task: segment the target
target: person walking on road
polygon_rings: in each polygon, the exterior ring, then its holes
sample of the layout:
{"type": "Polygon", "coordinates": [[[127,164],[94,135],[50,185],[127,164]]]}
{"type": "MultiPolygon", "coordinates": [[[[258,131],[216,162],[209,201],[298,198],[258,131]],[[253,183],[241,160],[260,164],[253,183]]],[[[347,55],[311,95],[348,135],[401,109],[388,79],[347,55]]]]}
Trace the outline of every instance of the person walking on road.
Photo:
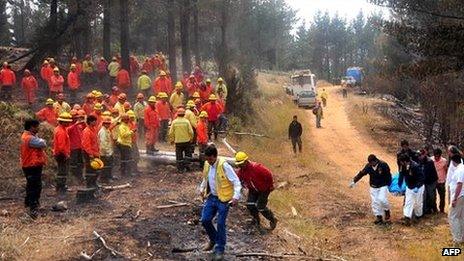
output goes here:
{"type": "Polygon", "coordinates": [[[416,219],[420,219],[423,214],[423,196],[425,188],[424,185],[424,174],[420,166],[414,161],[411,158],[408,154],[402,154],[399,158],[402,167],[399,176],[399,180],[398,184],[400,188],[405,181],[406,185],[405,200],[403,209],[404,219],[404,225],[409,226],[413,217],[416,217],[416,219]]]}
{"type": "Polygon", "coordinates": [[[317,101],[316,105],[313,109],[313,114],[315,115],[316,119],[316,128],[321,128],[321,121],[323,117],[323,109],[320,101],[317,101]]]}
{"type": "Polygon", "coordinates": [[[448,187],[450,194],[450,204],[449,213],[448,217],[452,236],[455,244],[460,244],[464,243],[464,192],[463,188],[464,178],[464,167],[461,156],[456,154],[451,157],[451,165],[454,167],[452,171],[448,173],[447,181],[448,187]]]}
{"type": "Polygon", "coordinates": [[[40,122],[36,120],[26,120],[24,124],[24,131],[21,137],[21,146],[20,150],[21,156],[21,166],[26,179],[26,187],[25,206],[29,208],[29,215],[34,219],[38,217],[38,209],[40,205],[39,201],[42,189],[42,170],[46,163],[46,158],[45,149],[47,145],[45,140],[37,136],[39,129],[40,122]]]}
{"type": "Polygon", "coordinates": [[[322,101],[323,107],[326,107],[327,106],[328,94],[324,88],[320,96],[322,101]]]}
{"type": "Polygon", "coordinates": [[[439,196],[439,209],[440,213],[444,213],[445,202],[446,184],[445,186],[447,176],[448,166],[448,161],[443,157],[442,156],[442,150],[438,148],[434,150],[434,160],[433,160],[437,174],[438,177],[436,189],[439,196]]]}
{"type": "Polygon", "coordinates": [[[203,179],[200,188],[200,192],[206,200],[201,215],[201,222],[207,233],[209,241],[202,250],[206,251],[210,251],[214,249],[214,256],[213,260],[223,260],[226,242],[226,222],[230,206],[236,206],[239,200],[242,187],[240,181],[233,168],[228,164],[224,158],[218,156],[218,149],[213,145],[208,145],[205,151],[205,158],[206,160],[203,172],[203,179]],[[215,228],[212,221],[216,217],[217,226],[215,228]]]}
{"type": "Polygon", "coordinates": [[[297,147],[298,145],[298,150],[301,154],[302,150],[302,142],[301,138],[302,132],[302,127],[301,123],[298,122],[297,115],[293,115],[293,121],[290,123],[288,133],[289,139],[291,140],[294,154],[298,153],[297,152],[297,147]]]}
{"type": "Polygon", "coordinates": [[[375,155],[372,154],[368,156],[368,162],[364,168],[355,176],[350,184],[350,188],[353,188],[358,181],[362,179],[365,175],[369,175],[370,179],[369,180],[370,186],[371,204],[372,210],[376,218],[374,224],[380,225],[381,224],[390,222],[390,205],[388,199],[388,187],[391,183],[392,177],[389,165],[385,162],[378,159],[375,155]]]}
{"type": "Polygon", "coordinates": [[[269,195],[274,189],[272,172],[264,166],[262,164],[250,161],[248,155],[244,152],[237,152],[235,156],[235,165],[238,166],[239,170],[237,174],[244,187],[248,189],[247,207],[253,218],[253,222],[252,224],[256,226],[260,232],[265,232],[262,229],[260,219],[260,214],[264,216],[270,223],[270,229],[274,230],[277,224],[277,220],[271,210],[267,206],[269,195]]]}

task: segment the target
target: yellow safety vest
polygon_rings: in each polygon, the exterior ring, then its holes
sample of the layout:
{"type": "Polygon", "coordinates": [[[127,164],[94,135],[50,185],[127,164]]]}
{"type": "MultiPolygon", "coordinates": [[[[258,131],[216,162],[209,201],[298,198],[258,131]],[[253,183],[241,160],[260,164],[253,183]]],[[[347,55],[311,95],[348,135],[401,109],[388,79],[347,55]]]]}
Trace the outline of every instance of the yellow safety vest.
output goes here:
{"type": "MultiPolygon", "coordinates": [[[[234,191],[234,187],[232,182],[228,179],[226,175],[223,166],[226,161],[223,157],[218,157],[217,161],[216,176],[216,190],[218,197],[221,202],[228,202],[233,199],[234,191]]],[[[204,166],[204,170],[203,172],[205,180],[207,183],[205,194],[206,196],[209,195],[210,191],[208,177],[210,169],[210,164],[206,161],[204,166]]]]}

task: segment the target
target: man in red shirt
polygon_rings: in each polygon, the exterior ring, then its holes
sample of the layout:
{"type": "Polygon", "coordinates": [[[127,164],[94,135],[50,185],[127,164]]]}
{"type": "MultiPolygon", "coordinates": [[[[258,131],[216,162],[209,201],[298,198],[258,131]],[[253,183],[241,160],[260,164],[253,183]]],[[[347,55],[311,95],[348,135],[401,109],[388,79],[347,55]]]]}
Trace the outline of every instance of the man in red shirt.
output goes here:
{"type": "Polygon", "coordinates": [[[111,92],[111,94],[109,98],[109,104],[111,107],[115,107],[114,106],[118,101],[118,97],[121,92],[120,92],[118,87],[117,86],[113,86],[111,92]]]}
{"type": "Polygon", "coordinates": [[[56,126],[57,122],[57,114],[55,109],[54,108],[54,101],[50,98],[46,100],[46,106],[37,112],[36,111],[36,116],[39,121],[45,121],[49,123],[50,125],[55,126],[56,126]]]}
{"type": "Polygon", "coordinates": [[[24,72],[24,75],[22,79],[21,85],[23,89],[26,96],[27,101],[30,106],[34,103],[35,103],[36,98],[36,94],[38,87],[38,83],[36,79],[30,72],[27,68],[24,72]]]}
{"type": "Polygon", "coordinates": [[[41,87],[45,89],[50,86],[49,85],[50,78],[53,74],[53,70],[50,66],[48,60],[44,60],[40,72],[40,77],[42,80],[42,82],[41,87]]]}
{"type": "Polygon", "coordinates": [[[63,92],[63,89],[64,79],[60,74],[59,68],[57,67],[56,66],[53,70],[53,74],[50,79],[50,97],[51,97],[55,98],[58,94],[63,92]]]}
{"type": "Polygon", "coordinates": [[[70,141],[69,136],[67,131],[67,127],[72,123],[72,117],[69,113],[65,112],[59,115],[58,121],[59,125],[55,128],[54,132],[53,149],[53,154],[57,163],[58,171],[56,178],[56,189],[59,194],[65,194],[67,191],[67,185],[66,187],[68,172],[68,164],[70,156],[70,141]]]}
{"type": "Polygon", "coordinates": [[[12,89],[16,83],[16,76],[14,72],[11,69],[10,65],[7,62],[3,62],[3,67],[0,71],[0,82],[1,86],[0,95],[1,100],[4,101],[11,102],[12,96],[12,89]]]}
{"type": "Polygon", "coordinates": [[[156,78],[152,86],[154,94],[157,95],[158,93],[165,92],[169,96],[172,92],[172,83],[167,76],[166,72],[164,71],[160,71],[159,77],[156,78]]]}
{"type": "Polygon", "coordinates": [[[77,71],[77,67],[75,64],[71,64],[70,68],[70,72],[68,74],[67,79],[67,83],[71,93],[70,98],[73,104],[77,102],[76,97],[77,97],[77,93],[81,85],[80,77],[77,71]]]}
{"type": "Polygon", "coordinates": [[[34,220],[38,215],[37,211],[40,204],[39,202],[42,189],[42,170],[46,163],[46,155],[44,150],[47,146],[46,141],[38,137],[37,135],[40,123],[36,120],[26,120],[24,124],[24,131],[21,137],[21,146],[20,150],[21,156],[21,166],[26,179],[26,189],[25,206],[30,208],[29,214],[34,220]]]}
{"type": "Polygon", "coordinates": [[[144,111],[144,123],[146,132],[145,136],[146,140],[146,150],[147,154],[152,154],[158,151],[155,147],[156,141],[157,141],[160,123],[158,112],[156,109],[156,100],[155,96],[151,96],[148,101],[148,105],[144,111]]]}
{"type": "Polygon", "coordinates": [[[220,104],[215,101],[217,101],[217,97],[213,94],[211,94],[209,98],[209,102],[205,104],[202,106],[201,111],[206,111],[208,114],[208,128],[209,138],[211,141],[211,136],[214,131],[214,139],[217,140],[218,133],[219,129],[219,116],[223,113],[223,109],[221,105],[220,104]]]}
{"type": "Polygon", "coordinates": [[[144,70],[148,73],[146,74],[152,75],[154,70],[153,65],[148,58],[146,58],[142,66],[142,70],[144,70]]]}
{"type": "Polygon", "coordinates": [[[96,188],[97,186],[98,173],[91,167],[91,161],[95,158],[99,158],[100,156],[99,145],[98,141],[97,118],[93,115],[87,116],[87,127],[83,130],[82,135],[82,147],[85,165],[86,172],[85,173],[85,179],[87,188],[96,188]]]}
{"type": "Polygon", "coordinates": [[[104,57],[101,57],[99,62],[97,64],[97,72],[100,86],[104,87],[105,92],[106,91],[108,87],[107,88],[107,84],[105,84],[105,80],[107,73],[108,63],[104,57]]]}
{"type": "Polygon", "coordinates": [[[71,113],[73,120],[73,122],[71,126],[67,128],[69,139],[70,137],[70,150],[71,148],[70,157],[70,171],[71,175],[75,177],[80,183],[83,181],[83,167],[82,144],[82,133],[85,126],[85,114],[80,114],[79,111],[73,110],[72,109],[71,113]]]}
{"type": "Polygon", "coordinates": [[[162,142],[167,142],[167,136],[169,124],[169,122],[171,119],[172,114],[171,112],[170,105],[167,101],[167,96],[165,93],[160,93],[165,95],[159,96],[160,100],[156,101],[156,110],[157,110],[160,122],[159,140],[164,141],[162,142]]]}
{"type": "Polygon", "coordinates": [[[197,124],[196,133],[197,143],[199,148],[200,156],[200,164],[202,168],[203,168],[205,160],[204,159],[204,152],[206,148],[208,141],[208,125],[207,121],[208,115],[206,111],[202,111],[199,115],[199,120],[197,124]]]}
{"type": "Polygon", "coordinates": [[[273,181],[273,176],[269,169],[258,163],[249,161],[247,153],[239,152],[235,156],[236,164],[239,168],[237,174],[243,186],[248,189],[247,207],[253,218],[253,224],[257,226],[261,232],[260,214],[270,221],[270,229],[274,230],[277,224],[277,220],[271,210],[267,206],[269,194],[274,190],[273,181]]]}
{"type": "Polygon", "coordinates": [[[192,97],[194,93],[198,91],[199,89],[199,84],[197,83],[194,75],[190,75],[189,80],[186,86],[187,91],[188,93],[188,97],[192,97]]]}
{"type": "Polygon", "coordinates": [[[131,90],[131,81],[129,73],[126,69],[122,68],[121,68],[118,73],[116,77],[117,86],[121,91],[122,92],[129,94],[131,90]]]}

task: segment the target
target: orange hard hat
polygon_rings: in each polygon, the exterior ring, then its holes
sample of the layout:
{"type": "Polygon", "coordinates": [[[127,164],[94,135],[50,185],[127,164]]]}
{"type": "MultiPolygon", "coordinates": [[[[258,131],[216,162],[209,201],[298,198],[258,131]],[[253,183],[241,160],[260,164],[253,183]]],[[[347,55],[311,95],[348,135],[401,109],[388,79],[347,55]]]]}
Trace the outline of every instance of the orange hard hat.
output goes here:
{"type": "Polygon", "coordinates": [[[131,105],[129,102],[125,102],[123,105],[124,109],[127,110],[131,109],[132,106],[131,105]]]}
{"type": "Polygon", "coordinates": [[[91,99],[91,98],[95,98],[95,97],[92,93],[88,93],[86,96],[86,98],[91,99]]]}

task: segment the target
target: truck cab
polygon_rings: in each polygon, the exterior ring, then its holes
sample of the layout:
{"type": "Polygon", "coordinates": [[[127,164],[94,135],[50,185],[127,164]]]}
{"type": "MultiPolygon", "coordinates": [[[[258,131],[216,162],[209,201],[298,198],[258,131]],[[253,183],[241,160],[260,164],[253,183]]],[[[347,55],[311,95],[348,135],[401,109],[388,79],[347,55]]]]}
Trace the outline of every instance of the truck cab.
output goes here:
{"type": "Polygon", "coordinates": [[[316,82],[315,75],[310,72],[312,71],[308,70],[307,70],[300,72],[296,73],[291,77],[292,83],[293,84],[286,89],[288,89],[287,93],[291,94],[293,102],[296,104],[298,103],[299,95],[301,92],[306,91],[311,91],[316,94],[316,82]]]}

